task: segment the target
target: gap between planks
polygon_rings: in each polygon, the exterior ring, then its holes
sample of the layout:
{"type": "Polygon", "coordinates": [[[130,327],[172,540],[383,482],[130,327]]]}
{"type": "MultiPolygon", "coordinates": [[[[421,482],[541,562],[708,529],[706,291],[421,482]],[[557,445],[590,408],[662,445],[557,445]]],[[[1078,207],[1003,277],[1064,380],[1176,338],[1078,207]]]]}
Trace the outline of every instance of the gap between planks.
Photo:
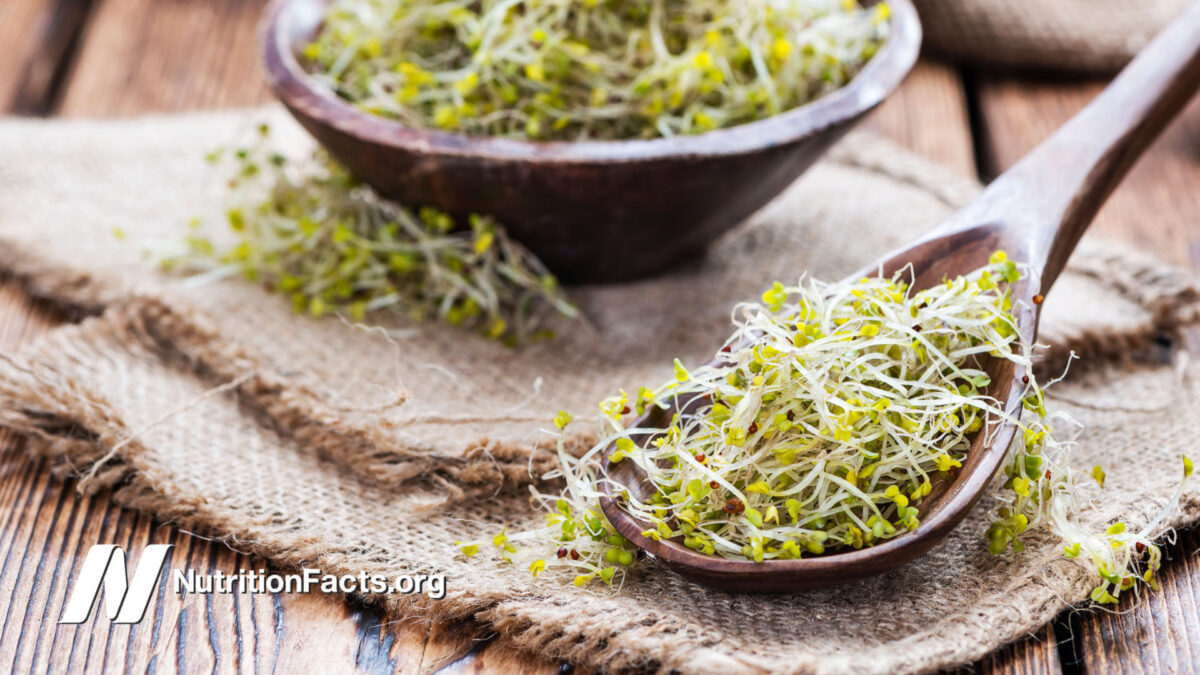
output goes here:
{"type": "Polygon", "coordinates": [[[6,0],[0,7],[0,45],[5,45],[7,66],[0,71],[0,106],[21,115],[43,115],[53,110],[62,82],[90,13],[94,0],[6,0]]]}

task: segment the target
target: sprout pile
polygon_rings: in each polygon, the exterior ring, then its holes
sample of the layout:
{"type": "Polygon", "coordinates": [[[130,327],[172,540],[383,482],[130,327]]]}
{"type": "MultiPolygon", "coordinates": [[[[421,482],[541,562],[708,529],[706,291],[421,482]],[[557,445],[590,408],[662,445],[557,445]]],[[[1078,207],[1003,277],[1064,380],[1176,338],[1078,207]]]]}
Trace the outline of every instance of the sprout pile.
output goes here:
{"type": "Polygon", "coordinates": [[[569,140],[646,138],[698,133],[762,119],[811,101],[849,82],[880,48],[887,35],[890,15],[886,2],[864,9],[852,0],[358,0],[334,0],[315,39],[303,49],[303,59],[314,78],[363,110],[414,126],[483,135],[569,140]]]}
{"type": "Polygon", "coordinates": [[[578,311],[566,300],[557,282],[531,253],[514,241],[490,217],[472,216],[465,228],[444,212],[428,207],[414,211],[381,198],[320,150],[307,160],[294,161],[271,149],[268,126],[258,127],[258,140],[240,148],[215,151],[208,159],[229,171],[225,237],[205,237],[202,220],[193,220],[184,253],[163,258],[162,265],[169,269],[184,269],[211,278],[240,274],[288,297],[296,312],[318,316],[336,312],[354,321],[363,321],[369,312],[396,310],[417,321],[433,317],[473,329],[509,345],[553,336],[545,321],[556,312],[574,318],[578,311]]]}
{"type": "MultiPolygon", "coordinates": [[[[689,548],[709,555],[757,561],[783,560],[872,546],[921,527],[921,505],[941,481],[952,480],[965,462],[974,434],[995,434],[1005,420],[1019,427],[994,493],[1000,504],[986,535],[990,552],[1022,551],[1025,532],[1044,527],[1063,539],[1065,556],[1088,559],[1102,577],[1091,598],[1113,604],[1123,592],[1141,583],[1153,586],[1162,553],[1150,539],[1161,519],[1135,532],[1118,522],[1099,533],[1087,532],[1071,520],[1077,487],[1068,463],[1072,441],[1054,437],[1078,429],[1067,417],[1045,411],[1043,390],[1032,373],[1032,347],[1019,334],[1012,311],[1014,302],[1040,303],[1042,298],[1012,298],[1011,289],[1023,271],[1000,251],[977,272],[914,293],[898,276],[831,285],[807,279],[789,288],[777,282],[758,302],[739,305],[733,313],[736,329],[712,363],[690,370],[676,360],[674,379],[655,389],[641,388],[634,396],[624,392],[601,403],[604,428],[600,442],[582,457],[573,457],[559,444],[560,468],[548,476],[566,479],[562,494],[533,493],[548,510],[545,527],[520,533],[501,532],[493,542],[502,558],[538,573],[556,568],[571,573],[579,586],[595,579],[612,584],[637,557],[635,547],[614,530],[599,509],[601,462],[635,462],[657,490],[644,502],[614,483],[624,509],[654,526],[641,534],[652,539],[676,538],[689,548]],[[1010,361],[1026,374],[1021,382],[1024,409],[1016,420],[986,391],[991,381],[982,366],[987,358],[1010,361]],[[626,426],[648,411],[674,409],[678,402],[683,412],[650,427],[626,426]]],[[[554,422],[561,431],[572,419],[563,411],[554,422]]],[[[478,542],[462,548],[467,555],[479,552],[478,542]]],[[[1183,478],[1192,473],[1192,463],[1184,457],[1183,478]]]]}

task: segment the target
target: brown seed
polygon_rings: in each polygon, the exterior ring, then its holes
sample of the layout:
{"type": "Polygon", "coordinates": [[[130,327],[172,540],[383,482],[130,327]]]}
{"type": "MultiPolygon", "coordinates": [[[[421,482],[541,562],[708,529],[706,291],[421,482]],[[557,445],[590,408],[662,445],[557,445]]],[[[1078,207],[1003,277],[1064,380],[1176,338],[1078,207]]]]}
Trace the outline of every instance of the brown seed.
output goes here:
{"type": "Polygon", "coordinates": [[[631,410],[629,406],[624,406],[621,412],[621,414],[628,414],[631,410]]]}
{"type": "Polygon", "coordinates": [[[728,353],[731,352],[731,347],[730,345],[726,345],[722,347],[720,351],[724,353],[728,353]]]}
{"type": "Polygon", "coordinates": [[[1033,297],[1033,301],[1035,305],[1041,305],[1044,301],[1044,295],[1038,294],[1033,297]]]}
{"type": "Polygon", "coordinates": [[[556,553],[557,558],[561,559],[567,557],[568,553],[567,549],[564,547],[558,549],[556,553]]]}
{"type": "Polygon", "coordinates": [[[1027,385],[1030,381],[1029,375],[1025,375],[1022,378],[1022,382],[1027,385]]]}
{"type": "Polygon", "coordinates": [[[697,462],[703,464],[706,460],[706,455],[703,453],[697,453],[694,458],[697,462]]]}
{"type": "Polygon", "coordinates": [[[922,331],[922,327],[919,325],[914,325],[913,327],[913,331],[918,333],[922,331]]]}
{"type": "Polygon", "coordinates": [[[735,514],[741,514],[745,509],[744,503],[738,498],[735,497],[728,500],[723,507],[723,509],[726,513],[735,514]]]}
{"type": "Polygon", "coordinates": [[[789,410],[786,415],[788,421],[794,421],[795,417],[795,412],[791,410],[789,410]]]}
{"type": "Polygon", "coordinates": [[[575,549],[570,550],[570,556],[572,560],[579,560],[581,556],[580,556],[579,552],[575,549]]]}
{"type": "Polygon", "coordinates": [[[719,488],[719,482],[715,480],[709,482],[709,484],[710,488],[714,489],[714,490],[719,488]]]}
{"type": "Polygon", "coordinates": [[[756,423],[751,423],[748,429],[748,434],[753,434],[757,432],[758,431],[758,427],[756,423]]]}
{"type": "Polygon", "coordinates": [[[1139,541],[1135,546],[1137,553],[1140,554],[1145,551],[1146,547],[1144,543],[1139,541]]]}

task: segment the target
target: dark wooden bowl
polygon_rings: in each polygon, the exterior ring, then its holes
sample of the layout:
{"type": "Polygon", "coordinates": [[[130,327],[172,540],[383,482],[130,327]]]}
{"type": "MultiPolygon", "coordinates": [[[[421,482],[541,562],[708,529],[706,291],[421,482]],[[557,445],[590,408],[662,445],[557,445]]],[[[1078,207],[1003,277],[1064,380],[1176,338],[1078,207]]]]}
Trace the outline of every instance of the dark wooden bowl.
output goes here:
{"type": "Polygon", "coordinates": [[[621,281],[657,273],[671,264],[700,252],[707,244],[760,208],[791,183],[856,122],[897,87],[917,58],[922,30],[910,0],[891,0],[891,36],[881,50],[850,83],[816,101],[771,118],[695,136],[631,141],[542,142],[471,136],[413,128],[356,109],[307,75],[296,55],[318,30],[327,0],[274,0],[265,12],[261,30],[261,50],[270,86],[299,122],[335,157],[384,195],[407,204],[436,206],[458,217],[474,213],[491,214],[567,283],[621,281]]]}

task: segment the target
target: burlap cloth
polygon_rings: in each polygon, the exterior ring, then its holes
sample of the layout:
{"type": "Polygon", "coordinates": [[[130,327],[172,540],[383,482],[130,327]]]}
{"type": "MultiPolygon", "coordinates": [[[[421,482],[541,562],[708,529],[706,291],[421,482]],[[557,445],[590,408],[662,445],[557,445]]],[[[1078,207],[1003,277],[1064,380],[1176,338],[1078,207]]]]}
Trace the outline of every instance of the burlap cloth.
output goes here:
{"type": "MultiPolygon", "coordinates": [[[[0,265],[38,294],[92,314],[80,324],[58,328],[19,354],[0,358],[0,423],[18,431],[86,489],[112,488],[115,500],[289,566],[316,566],[333,573],[446,573],[450,595],[442,601],[410,596],[373,598],[401,617],[431,621],[474,616],[523,648],[588,666],[717,672],[905,672],[969,662],[1038,628],[1069,604],[1085,599],[1096,578],[1084,565],[1060,558],[1060,544],[1036,535],[1023,555],[990,556],[985,550],[986,502],[941,547],[897,572],[847,587],[772,597],[724,594],[690,584],[652,563],[618,589],[577,587],[478,557],[468,562],[455,555],[452,541],[490,537],[504,522],[519,527],[538,521],[524,492],[531,471],[549,467],[542,428],[560,407],[590,416],[600,396],[669,377],[673,357],[696,364],[727,334],[729,308],[776,279],[794,279],[803,271],[833,279],[914,236],[972,197],[978,186],[869,136],[852,136],[762,214],[715,244],[707,258],[661,278],[620,286],[572,289],[593,326],[564,326],[559,340],[515,351],[449,326],[392,324],[387,336],[336,320],[294,316],[285,301],[238,280],[198,286],[160,275],[142,257],[139,245],[180,237],[190,216],[218,209],[202,154],[264,114],[260,112],[106,122],[0,122],[0,265]],[[121,242],[109,233],[117,225],[128,234],[121,242]]],[[[1079,252],[1046,304],[1043,337],[1053,345],[1045,363],[1058,369],[1071,349],[1085,355],[1068,382],[1054,388],[1053,403],[1087,423],[1076,460],[1081,467],[1104,463],[1109,487],[1089,492],[1079,517],[1096,527],[1120,516],[1136,528],[1161,508],[1179,478],[1179,453],[1190,449],[1200,411],[1200,387],[1189,368],[1139,361],[1135,355],[1196,316],[1197,289],[1187,275],[1127,251],[1092,242],[1079,252]]],[[[1200,493],[1192,486],[1171,525],[1200,517],[1200,493]]],[[[275,124],[300,143],[292,125],[276,119],[275,124]]]]}
{"type": "Polygon", "coordinates": [[[915,0],[925,32],[925,46],[932,53],[978,64],[1105,72],[1117,70],[1143,47],[1167,22],[1179,15],[1191,0],[915,0]]]}

